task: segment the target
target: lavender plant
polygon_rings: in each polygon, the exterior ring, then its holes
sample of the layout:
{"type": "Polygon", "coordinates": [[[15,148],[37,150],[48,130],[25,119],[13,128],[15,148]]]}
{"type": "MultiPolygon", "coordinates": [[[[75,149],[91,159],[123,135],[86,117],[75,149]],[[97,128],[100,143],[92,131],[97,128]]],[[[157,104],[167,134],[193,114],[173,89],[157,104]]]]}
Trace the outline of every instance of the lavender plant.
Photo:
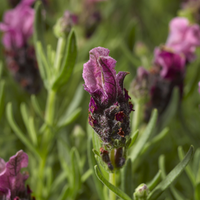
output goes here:
{"type": "MultiPolygon", "coordinates": [[[[190,199],[199,200],[199,172],[198,123],[194,124],[199,118],[197,84],[200,79],[199,62],[200,29],[198,24],[197,9],[191,6],[193,1],[188,1],[182,6],[183,12],[178,12],[180,17],[174,17],[178,5],[174,1],[171,8],[166,0],[161,3],[157,1],[104,1],[100,0],[48,1],[48,9],[44,10],[43,5],[44,1],[24,0],[9,2],[13,9],[5,12],[0,28],[2,35],[4,57],[0,55],[3,62],[0,66],[0,118],[1,146],[0,157],[7,159],[16,152],[7,163],[0,158],[0,200],[20,200],[30,199],[49,200],[53,199],[64,200],[90,199],[113,200],[122,199],[129,200],[190,199]],[[167,23],[170,19],[169,34],[165,44],[155,48],[152,59],[151,50],[166,37],[167,29],[167,23]],[[25,90],[20,90],[17,85],[13,84],[9,72],[25,90]],[[185,153],[192,143],[197,147],[195,154],[193,146],[185,153]],[[29,174],[20,170],[27,167],[29,174]],[[134,74],[136,77],[131,84],[134,74]],[[189,120],[194,123],[188,125],[189,120]],[[160,26],[155,25],[155,20],[160,26]],[[84,88],[89,94],[84,93],[84,88]],[[178,154],[175,153],[178,146],[178,154]]],[[[1,3],[0,14],[4,12],[4,8],[8,8],[9,4],[1,3]]]]}

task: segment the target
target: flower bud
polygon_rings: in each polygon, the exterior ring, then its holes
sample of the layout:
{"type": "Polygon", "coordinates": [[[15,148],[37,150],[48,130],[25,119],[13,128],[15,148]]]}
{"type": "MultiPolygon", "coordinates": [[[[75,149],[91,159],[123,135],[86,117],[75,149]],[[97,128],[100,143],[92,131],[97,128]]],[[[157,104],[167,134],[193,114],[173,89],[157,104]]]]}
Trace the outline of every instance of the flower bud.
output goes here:
{"type": "Polygon", "coordinates": [[[77,24],[77,20],[78,20],[77,16],[71,13],[70,11],[66,10],[64,13],[63,17],[59,18],[56,23],[53,29],[54,31],[54,33],[57,38],[62,37],[67,37],[70,32],[72,27],[76,24],[77,24]]]}
{"type": "Polygon", "coordinates": [[[134,196],[134,200],[146,200],[149,194],[149,190],[146,184],[142,183],[144,184],[140,184],[135,190],[134,196]]]}

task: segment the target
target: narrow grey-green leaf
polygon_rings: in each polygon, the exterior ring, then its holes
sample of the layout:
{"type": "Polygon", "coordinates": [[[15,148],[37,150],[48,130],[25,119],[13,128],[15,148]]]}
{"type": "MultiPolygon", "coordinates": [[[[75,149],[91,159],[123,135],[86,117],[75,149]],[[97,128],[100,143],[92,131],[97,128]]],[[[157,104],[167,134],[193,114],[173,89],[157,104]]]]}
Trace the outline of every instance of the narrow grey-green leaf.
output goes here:
{"type": "Polygon", "coordinates": [[[157,185],[160,181],[161,179],[161,170],[159,170],[153,179],[148,185],[149,190],[152,191],[157,185]]]}
{"type": "Polygon", "coordinates": [[[165,130],[163,130],[150,141],[146,143],[143,149],[142,150],[141,154],[144,154],[150,147],[154,146],[154,144],[158,143],[168,134],[169,130],[169,128],[167,127],[165,128],[163,129],[165,130]]]}
{"type": "Polygon", "coordinates": [[[128,197],[131,197],[133,192],[133,187],[134,189],[132,182],[133,182],[132,171],[132,165],[130,157],[126,162],[125,166],[122,168],[121,173],[121,182],[122,190],[128,195],[130,196],[128,197]]]}
{"type": "Polygon", "coordinates": [[[95,184],[98,195],[101,200],[104,200],[102,196],[103,190],[102,184],[101,183],[95,175],[94,166],[95,164],[96,166],[96,161],[94,157],[94,155],[92,151],[92,142],[91,137],[93,137],[88,135],[90,134],[88,134],[87,151],[89,166],[92,170],[93,168],[93,175],[92,173],[93,180],[95,184]]]}
{"type": "Polygon", "coordinates": [[[77,57],[77,53],[76,38],[74,31],[72,30],[68,38],[67,46],[66,48],[66,52],[64,56],[64,58],[60,72],[58,76],[54,82],[52,88],[56,90],[64,84],[66,84],[69,79],[70,78],[76,62],[77,57]]]}
{"type": "Polygon", "coordinates": [[[8,103],[6,109],[7,118],[10,125],[14,131],[15,133],[28,149],[32,152],[40,159],[41,159],[40,155],[38,151],[32,144],[25,136],[15,122],[13,117],[12,110],[12,104],[10,103],[8,103]]]}
{"type": "MultiPolygon", "coordinates": [[[[193,186],[194,188],[195,186],[195,177],[191,168],[189,164],[188,165],[185,169],[186,172],[193,186]]],[[[178,152],[179,160],[182,161],[184,157],[184,152],[181,146],[178,147],[178,152]]]]}
{"type": "Polygon", "coordinates": [[[41,108],[40,108],[39,104],[35,95],[31,95],[31,102],[33,106],[36,113],[43,119],[44,119],[43,113],[41,108]]]}
{"type": "Polygon", "coordinates": [[[113,192],[118,196],[124,200],[132,200],[130,197],[121,190],[107,181],[103,176],[99,170],[97,165],[94,167],[96,175],[101,182],[105,185],[113,192]]]}
{"type": "Polygon", "coordinates": [[[73,193],[74,197],[75,197],[79,190],[81,185],[81,178],[79,166],[78,153],[77,149],[74,146],[71,150],[70,154],[71,156],[71,170],[73,179],[72,180],[72,185],[71,183],[70,187],[73,191],[73,193]]]}
{"type": "Polygon", "coordinates": [[[0,83],[0,119],[1,119],[4,109],[4,105],[5,101],[4,103],[5,95],[5,83],[6,82],[2,81],[0,83]]]}
{"type": "Polygon", "coordinates": [[[157,109],[153,110],[150,120],[145,130],[142,135],[139,139],[138,141],[131,152],[130,156],[132,160],[132,163],[134,163],[134,162],[140,153],[142,149],[146,143],[155,126],[157,119],[157,110],[155,110],[157,109]]]}
{"type": "Polygon", "coordinates": [[[169,103],[166,110],[165,111],[161,116],[159,120],[160,127],[161,129],[167,126],[170,121],[174,116],[177,110],[179,102],[179,96],[180,98],[179,91],[179,87],[178,89],[177,87],[173,89],[173,92],[169,103]]]}
{"type": "Polygon", "coordinates": [[[191,159],[193,155],[194,149],[194,148],[195,147],[191,146],[184,159],[170,172],[162,182],[158,184],[156,188],[149,194],[148,199],[149,200],[156,200],[173,182],[181,173],[187,165],[191,159]]]}
{"type": "Polygon", "coordinates": [[[131,142],[129,146],[129,148],[131,148],[137,139],[139,134],[139,130],[136,130],[133,134],[132,139],[131,137],[131,142]]]}
{"type": "Polygon", "coordinates": [[[200,200],[200,183],[198,183],[195,188],[195,200],[200,200]]]}
{"type": "Polygon", "coordinates": [[[34,37],[35,47],[37,42],[41,42],[42,46],[42,47],[45,51],[44,33],[44,25],[42,17],[43,17],[42,14],[42,3],[39,1],[37,1],[35,5],[35,12],[34,27],[34,37]]]}

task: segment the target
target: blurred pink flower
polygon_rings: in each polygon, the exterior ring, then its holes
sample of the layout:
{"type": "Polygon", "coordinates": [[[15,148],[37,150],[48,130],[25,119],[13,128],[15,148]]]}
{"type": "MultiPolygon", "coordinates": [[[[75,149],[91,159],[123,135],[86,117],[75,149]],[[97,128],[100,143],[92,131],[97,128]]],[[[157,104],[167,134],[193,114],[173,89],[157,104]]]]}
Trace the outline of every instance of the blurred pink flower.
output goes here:
{"type": "Polygon", "coordinates": [[[200,29],[199,25],[195,24],[190,24],[190,21],[189,23],[188,19],[181,17],[177,17],[173,19],[172,19],[169,26],[170,30],[170,31],[166,44],[166,46],[172,49],[177,53],[181,53],[185,55],[187,61],[191,61],[195,58],[195,54],[196,47],[200,46],[200,29]]]}
{"type": "Polygon", "coordinates": [[[25,45],[26,45],[28,39],[32,36],[33,32],[34,13],[34,9],[30,7],[33,3],[36,0],[22,0],[18,6],[13,9],[7,11],[4,15],[3,21],[0,25],[0,30],[5,33],[4,34],[3,39],[3,43],[6,49],[10,49],[14,47],[20,48],[25,45]]]}

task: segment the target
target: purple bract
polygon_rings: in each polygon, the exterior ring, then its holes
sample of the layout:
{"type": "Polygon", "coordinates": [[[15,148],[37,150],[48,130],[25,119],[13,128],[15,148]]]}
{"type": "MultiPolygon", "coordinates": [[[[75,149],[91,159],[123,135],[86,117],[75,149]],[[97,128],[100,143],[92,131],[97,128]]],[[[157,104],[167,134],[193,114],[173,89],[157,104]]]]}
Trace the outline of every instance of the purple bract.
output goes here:
{"type": "Polygon", "coordinates": [[[175,80],[179,78],[178,77],[183,76],[185,72],[185,67],[186,61],[184,56],[180,54],[174,53],[168,50],[159,48],[156,48],[154,52],[154,64],[160,67],[161,68],[160,75],[162,77],[165,79],[171,80],[175,80]]]}
{"type": "Polygon", "coordinates": [[[31,192],[29,186],[27,189],[25,186],[25,182],[28,178],[29,177],[28,173],[20,173],[21,168],[24,168],[28,166],[28,155],[21,150],[16,153],[16,155],[12,156],[7,163],[1,158],[0,159],[0,199],[10,200],[17,199],[31,200],[30,194],[31,192]]]}

